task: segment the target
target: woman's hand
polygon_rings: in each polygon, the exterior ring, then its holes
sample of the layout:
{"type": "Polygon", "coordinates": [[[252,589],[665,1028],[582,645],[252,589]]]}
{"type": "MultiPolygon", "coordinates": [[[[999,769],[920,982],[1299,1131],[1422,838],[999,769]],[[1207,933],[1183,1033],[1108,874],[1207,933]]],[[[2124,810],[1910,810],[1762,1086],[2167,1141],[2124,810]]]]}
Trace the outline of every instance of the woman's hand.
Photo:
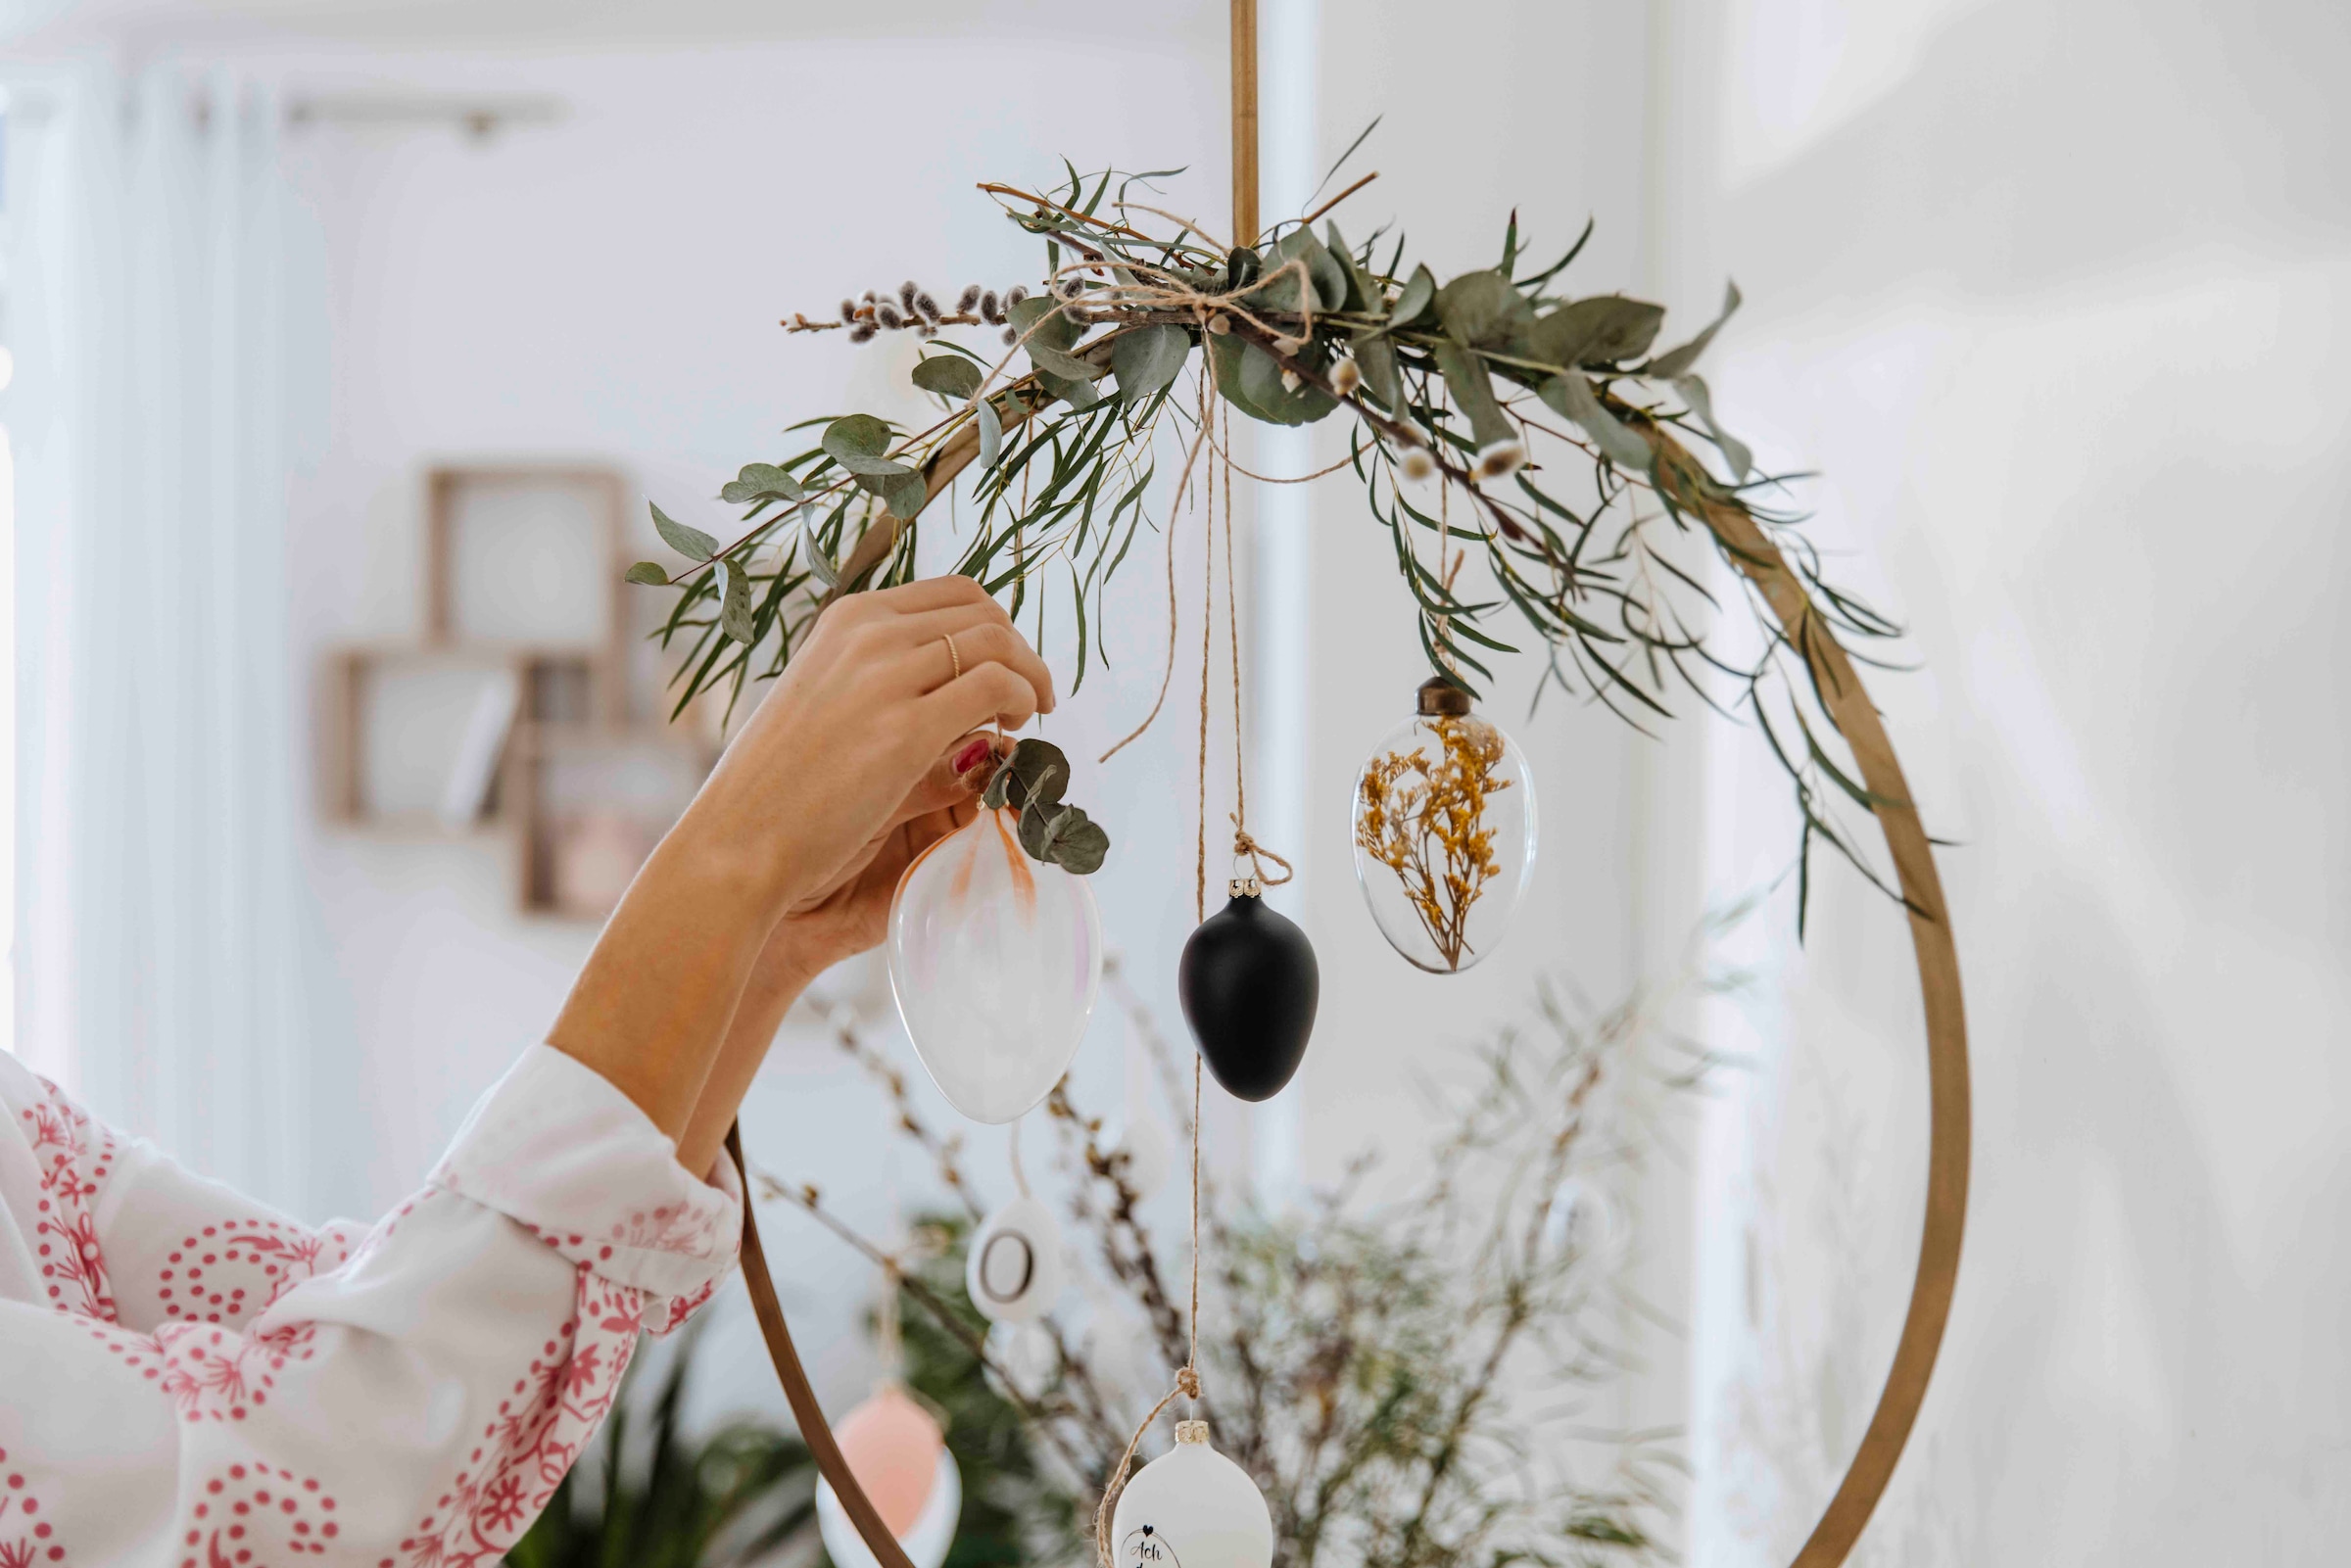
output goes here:
{"type": "Polygon", "coordinates": [[[969,578],[949,577],[845,597],[831,607],[734,742],[675,832],[730,858],[771,890],[779,908],[800,904],[840,884],[845,871],[896,822],[902,802],[958,738],[991,724],[1014,730],[1055,705],[1051,673],[1012,625],[1002,608],[969,578]]]}
{"type": "MultiPolygon", "coordinates": [[[[625,895],[585,966],[548,1040],[605,1076],[674,1139],[713,1118],[723,1131],[748,1082],[748,1071],[712,1072],[749,978],[789,911],[824,918],[800,930],[836,942],[876,931],[888,900],[885,856],[909,852],[889,835],[941,805],[921,803],[926,777],[970,733],[991,724],[1016,729],[1055,704],[1051,675],[994,601],[970,580],[953,576],[842,598],[830,608],[625,895]]],[[[698,1175],[706,1165],[696,1144],[680,1152],[698,1175]]]]}

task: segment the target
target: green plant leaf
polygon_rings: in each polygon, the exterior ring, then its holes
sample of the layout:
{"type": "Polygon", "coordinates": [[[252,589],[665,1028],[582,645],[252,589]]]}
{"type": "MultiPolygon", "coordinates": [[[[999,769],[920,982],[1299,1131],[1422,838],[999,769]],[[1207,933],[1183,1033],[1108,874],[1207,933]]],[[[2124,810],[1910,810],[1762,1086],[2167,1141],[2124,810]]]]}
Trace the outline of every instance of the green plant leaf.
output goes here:
{"type": "Polygon", "coordinates": [[[1367,274],[1333,220],[1326,220],[1325,243],[1327,250],[1339,262],[1347,277],[1347,289],[1340,308],[1350,312],[1380,313],[1384,307],[1384,298],[1367,274]]]}
{"type": "Polygon", "coordinates": [[[1142,327],[1124,334],[1113,344],[1112,358],[1120,396],[1128,404],[1134,404],[1173,383],[1183,367],[1191,348],[1190,334],[1181,326],[1169,323],[1142,327]]]}
{"type": "Polygon", "coordinates": [[[1103,865],[1110,842],[1107,832],[1075,804],[1053,806],[1033,803],[1022,811],[1018,831],[1023,848],[1034,859],[1059,866],[1073,875],[1089,875],[1103,865]]]}
{"type": "Polygon", "coordinates": [[[1382,407],[1392,414],[1402,415],[1404,393],[1393,343],[1374,331],[1367,331],[1357,337],[1354,343],[1354,354],[1365,380],[1365,388],[1382,407]]]}
{"type": "Polygon", "coordinates": [[[803,541],[811,573],[829,590],[839,584],[839,567],[818,540],[813,528],[803,532],[803,541]]]}
{"type": "Polygon", "coordinates": [[[1720,329],[1741,305],[1742,299],[1736,283],[1727,283],[1724,302],[1718,315],[1692,340],[1655,358],[1643,367],[1642,373],[1661,379],[1672,380],[1687,374],[1720,329]]]}
{"type": "Polygon", "coordinates": [[[853,414],[832,421],[826,428],[819,444],[844,470],[861,478],[894,479],[912,471],[906,465],[886,459],[879,454],[887,451],[892,437],[887,423],[868,414],[853,414]]]}
{"type": "Polygon", "coordinates": [[[1654,341],[1664,317],[1661,306],[1612,295],[1580,300],[1551,311],[1532,322],[1517,340],[1521,356],[1562,368],[1584,366],[1605,367],[1642,355],[1654,341]]]}
{"type": "Polygon", "coordinates": [[[982,398],[974,404],[974,418],[979,440],[979,461],[983,471],[993,469],[1001,455],[1003,434],[1002,423],[993,399],[982,398]]]}
{"type": "Polygon", "coordinates": [[[652,561],[639,561],[629,567],[623,579],[628,583],[647,586],[667,586],[670,578],[661,566],[652,561]]]}
{"type": "Polygon", "coordinates": [[[975,423],[978,430],[980,466],[984,472],[994,467],[1000,455],[1002,437],[1001,423],[991,399],[981,399],[975,404],[975,423]]]}
{"type": "Polygon", "coordinates": [[[776,465],[755,462],[744,465],[737,480],[723,485],[720,499],[731,504],[743,504],[762,500],[777,500],[796,503],[805,499],[805,491],[788,471],[776,465]]]}
{"type": "Polygon", "coordinates": [[[1606,455],[1620,467],[1636,472],[1647,472],[1653,459],[1647,443],[1600,404],[1590,384],[1580,371],[1569,369],[1546,382],[1538,394],[1544,403],[1584,429],[1606,455]]]}
{"type": "Polygon", "coordinates": [[[1517,438],[1517,432],[1502,410],[1492,391],[1490,372],[1469,350],[1455,342],[1441,342],[1431,351],[1455,406],[1469,418],[1474,439],[1480,448],[1517,438]]]}
{"type": "Polygon", "coordinates": [[[891,515],[903,520],[911,520],[918,514],[929,499],[927,483],[919,472],[909,470],[905,478],[888,480],[888,487],[881,493],[891,515]]]}
{"type": "Polygon", "coordinates": [[[983,797],[983,804],[991,809],[1008,805],[1023,811],[1033,805],[1051,806],[1059,802],[1071,775],[1067,756],[1054,744],[1032,737],[1020,739],[1011,754],[999,763],[983,797]]]}
{"type": "Polygon", "coordinates": [[[1040,384],[1054,397],[1066,403],[1074,410],[1084,411],[1102,401],[1102,396],[1091,380],[1063,377],[1041,368],[1036,373],[1040,384]]]}
{"type": "Polygon", "coordinates": [[[671,519],[656,503],[648,502],[650,516],[657,533],[667,545],[697,562],[706,561],[718,550],[718,542],[713,536],[671,519]]]}
{"type": "Polygon", "coordinates": [[[1532,309],[1503,271],[1488,269],[1467,273],[1447,283],[1436,295],[1437,313],[1446,333],[1458,342],[1475,348],[1501,349],[1512,343],[1533,320],[1532,309]]]}
{"type": "Polygon", "coordinates": [[[1039,371],[1066,381],[1093,381],[1106,373],[1104,368],[1032,340],[1027,348],[1033,366],[1039,371]]]}
{"type": "Polygon", "coordinates": [[[1415,325],[1434,303],[1437,291],[1436,280],[1424,263],[1416,267],[1413,276],[1403,289],[1391,317],[1391,325],[1399,327],[1415,325]]]}
{"type": "Polygon", "coordinates": [[[726,637],[746,646],[755,641],[749,579],[743,566],[730,558],[720,558],[712,566],[720,594],[720,628],[726,637]]]}
{"type": "Polygon", "coordinates": [[[1049,296],[1033,296],[1011,308],[1007,317],[1028,346],[1042,344],[1045,348],[1065,351],[1076,342],[1080,327],[1060,309],[1060,302],[1049,296]]]}
{"type": "Polygon", "coordinates": [[[1301,425],[1320,419],[1338,405],[1335,400],[1316,387],[1302,384],[1295,392],[1282,386],[1279,362],[1262,349],[1232,334],[1211,335],[1207,340],[1218,390],[1236,409],[1261,422],[1284,425],[1301,425]]]}
{"type": "MultiPolygon", "coordinates": [[[[1294,261],[1302,263],[1311,282],[1314,307],[1319,312],[1342,309],[1347,296],[1348,276],[1345,266],[1308,230],[1301,227],[1283,236],[1265,254],[1262,275],[1270,275],[1294,261]]],[[[1298,312],[1301,299],[1296,271],[1272,279],[1244,298],[1244,303],[1256,309],[1285,312],[1298,312]]]]}
{"type": "Polygon", "coordinates": [[[1726,433],[1717,422],[1711,407],[1709,390],[1703,379],[1694,374],[1674,379],[1672,385],[1701,420],[1738,481],[1744,483],[1752,467],[1751,452],[1746,445],[1726,433]]]}
{"type": "Polygon", "coordinates": [[[977,394],[982,383],[982,370],[969,359],[954,355],[940,354],[922,358],[913,369],[911,379],[917,388],[948,398],[967,401],[977,394]]]}

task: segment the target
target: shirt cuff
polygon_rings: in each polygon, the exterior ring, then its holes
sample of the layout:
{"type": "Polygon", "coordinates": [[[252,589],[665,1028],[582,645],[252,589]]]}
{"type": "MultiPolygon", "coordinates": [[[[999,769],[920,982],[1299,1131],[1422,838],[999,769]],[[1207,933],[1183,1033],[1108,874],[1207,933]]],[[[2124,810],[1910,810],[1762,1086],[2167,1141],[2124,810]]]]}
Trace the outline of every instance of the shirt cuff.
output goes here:
{"type": "Polygon", "coordinates": [[[658,1330],[682,1320],[735,1265],[743,1224],[742,1192],[730,1161],[720,1158],[707,1182],[695,1179],[677,1163],[675,1146],[633,1102],[593,1069],[549,1045],[533,1045],[476,1106],[428,1180],[433,1186],[470,1199],[518,1222],[574,1264],[648,1293],[646,1323],[658,1330]]]}

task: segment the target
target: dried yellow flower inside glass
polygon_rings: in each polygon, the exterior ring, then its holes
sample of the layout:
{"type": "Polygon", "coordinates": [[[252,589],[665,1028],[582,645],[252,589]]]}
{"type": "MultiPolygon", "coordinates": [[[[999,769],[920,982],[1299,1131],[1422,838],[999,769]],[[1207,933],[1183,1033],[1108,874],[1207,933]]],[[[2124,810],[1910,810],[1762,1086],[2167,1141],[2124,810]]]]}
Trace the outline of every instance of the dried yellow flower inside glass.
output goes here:
{"type": "Polygon", "coordinates": [[[1499,728],[1472,714],[1467,693],[1439,677],[1421,685],[1417,712],[1383,737],[1358,777],[1353,813],[1356,867],[1369,909],[1384,937],[1409,961],[1426,972],[1449,974],[1466,970],[1490,954],[1499,943],[1532,873],[1537,845],[1537,816],[1532,780],[1522,752],[1499,728]]]}

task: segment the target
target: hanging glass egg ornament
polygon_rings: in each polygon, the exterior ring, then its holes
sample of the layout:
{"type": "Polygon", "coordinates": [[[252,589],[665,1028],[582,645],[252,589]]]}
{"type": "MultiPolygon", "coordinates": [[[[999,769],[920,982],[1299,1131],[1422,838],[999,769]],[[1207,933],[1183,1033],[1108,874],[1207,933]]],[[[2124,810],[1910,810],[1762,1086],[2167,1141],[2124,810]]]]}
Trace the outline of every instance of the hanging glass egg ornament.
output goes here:
{"type": "Polygon", "coordinates": [[[1011,1122],[1043,1100],[1075,1056],[1093,1007],[1101,974],[1102,943],[1096,904],[1084,879],[1056,865],[1031,858],[1020,843],[1018,814],[1010,808],[984,810],[967,826],[936,842],[909,866],[895,892],[888,924],[888,966],[893,997],[917,1055],[944,1097],[961,1114],[984,1124],[1011,1122]]]}
{"type": "Polygon", "coordinates": [[[1297,925],[1265,905],[1259,883],[1254,878],[1234,879],[1228,906],[1197,927],[1181,953],[1177,977],[1179,1001],[1203,1061],[1222,1086],[1238,1098],[1254,1102],[1268,1100],[1284,1088],[1297,1070],[1310,1038],[1319,1000],[1319,967],[1311,942],[1297,925]]]}
{"type": "MultiPolygon", "coordinates": [[[[952,1542],[961,1507],[960,1474],[937,1421],[895,1382],[887,1382],[833,1429],[853,1475],[915,1568],[939,1568],[952,1542]]],[[[880,1568],[829,1481],[820,1480],[816,1498],[820,1538],[837,1568],[880,1568]]]]}
{"type": "Polygon", "coordinates": [[[1271,1568],[1273,1533],[1268,1504],[1246,1471],[1210,1446],[1206,1421],[1178,1422],[1175,1448],[1137,1472],[1119,1494],[1112,1524],[1113,1568],[1271,1568]]]}
{"type": "Polygon", "coordinates": [[[1021,1323],[1035,1321],[1049,1312],[1059,1299],[1064,1284],[1061,1236],[1050,1210],[1032,1197],[1023,1194],[993,1211],[972,1237],[967,1254],[966,1289],[975,1307],[991,1321],[1021,1323]]]}
{"type": "Polygon", "coordinates": [[[1537,845],[1537,810],[1532,777],[1521,749],[1500,729],[1472,712],[1468,692],[1440,676],[1419,686],[1416,712],[1383,736],[1359,774],[1353,805],[1353,841],[1357,873],[1373,920],[1388,942],[1414,966],[1433,974],[1453,974],[1468,969],[1492,953],[1502,939],[1534,869],[1537,845]]]}

